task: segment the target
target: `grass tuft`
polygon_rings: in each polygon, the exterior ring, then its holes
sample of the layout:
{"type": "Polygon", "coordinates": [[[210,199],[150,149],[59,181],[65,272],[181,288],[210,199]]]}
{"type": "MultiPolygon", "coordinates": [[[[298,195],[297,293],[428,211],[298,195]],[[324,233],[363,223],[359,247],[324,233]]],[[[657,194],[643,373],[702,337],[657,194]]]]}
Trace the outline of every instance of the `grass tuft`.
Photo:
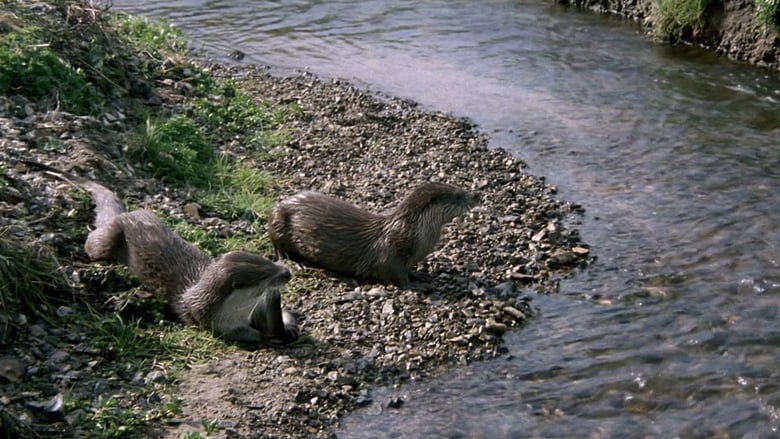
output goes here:
{"type": "Polygon", "coordinates": [[[176,183],[187,183],[199,186],[207,184],[213,171],[216,160],[213,146],[206,137],[202,129],[191,119],[183,115],[176,115],[168,119],[159,121],[147,120],[140,136],[128,149],[129,157],[143,164],[147,171],[159,178],[176,183]]]}
{"type": "Polygon", "coordinates": [[[63,302],[62,294],[71,290],[67,279],[60,269],[60,264],[54,255],[42,248],[37,247],[14,237],[8,227],[1,227],[0,232],[0,310],[17,309],[25,310],[39,317],[48,319],[54,311],[53,303],[63,302]]]}
{"type": "Polygon", "coordinates": [[[118,314],[106,316],[91,310],[92,318],[90,325],[94,331],[93,344],[102,351],[104,357],[111,361],[116,360],[141,364],[154,357],[154,353],[161,350],[155,340],[144,335],[140,320],[132,319],[127,322],[118,314]]]}
{"type": "Polygon", "coordinates": [[[72,423],[88,433],[90,437],[114,438],[129,437],[139,437],[139,430],[152,425],[158,424],[166,419],[180,414],[183,400],[174,396],[162,397],[160,403],[150,410],[137,404],[133,404],[115,395],[108,396],[100,394],[92,401],[70,397],[70,395],[65,395],[64,406],[66,412],[79,414],[72,417],[72,423]]]}
{"type": "Polygon", "coordinates": [[[45,34],[37,29],[30,29],[6,34],[0,43],[0,92],[6,93],[14,92],[23,94],[33,99],[47,98],[66,111],[82,114],[98,114],[105,101],[94,85],[90,84],[83,69],[73,65],[54,50],[46,39],[45,34]]]}
{"type": "Polygon", "coordinates": [[[241,140],[248,148],[262,154],[277,145],[289,141],[289,135],[282,127],[285,121],[303,117],[303,110],[296,104],[285,106],[273,107],[256,102],[252,97],[239,89],[235,83],[228,81],[224,84],[211,80],[201,81],[200,90],[203,96],[193,101],[190,107],[191,111],[208,132],[213,134],[216,138],[241,140]]]}
{"type": "Polygon", "coordinates": [[[672,39],[683,33],[690,32],[700,25],[702,16],[706,8],[711,0],[656,0],[654,6],[652,14],[654,23],[653,32],[656,37],[662,39],[672,39]]]}
{"type": "Polygon", "coordinates": [[[195,327],[183,326],[177,323],[161,321],[157,323],[144,322],[140,319],[132,318],[128,320],[116,314],[106,316],[91,310],[89,324],[94,331],[93,344],[103,351],[105,358],[139,366],[151,362],[167,364],[169,373],[216,358],[216,352],[225,352],[235,348],[207,332],[195,327]]]}
{"type": "Polygon", "coordinates": [[[204,206],[215,211],[219,216],[229,219],[238,219],[243,218],[254,219],[267,216],[275,200],[275,187],[273,177],[267,173],[254,167],[231,162],[222,156],[215,167],[211,188],[200,195],[199,200],[204,206]]]}

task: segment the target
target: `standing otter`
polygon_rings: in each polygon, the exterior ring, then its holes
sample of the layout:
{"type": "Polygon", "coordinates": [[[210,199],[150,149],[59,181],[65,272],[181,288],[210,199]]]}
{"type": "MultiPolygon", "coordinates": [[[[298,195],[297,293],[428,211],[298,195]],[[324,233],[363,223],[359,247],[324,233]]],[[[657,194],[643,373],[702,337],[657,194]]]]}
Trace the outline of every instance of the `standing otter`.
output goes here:
{"type": "Polygon", "coordinates": [[[440,239],[443,225],[479,203],[478,195],[447,184],[428,182],[417,187],[396,207],[382,214],[370,213],[342,200],[312,191],[304,191],[283,200],[274,207],[268,219],[268,233],[278,256],[284,256],[345,274],[372,279],[406,288],[410,286],[409,274],[412,267],[428,255],[435,247],[440,239]]]}
{"type": "Polygon", "coordinates": [[[150,210],[139,210],[126,212],[120,199],[106,187],[81,177],[65,174],[51,167],[35,162],[24,162],[32,166],[43,169],[52,175],[82,187],[90,193],[96,205],[95,229],[89,233],[85,245],[86,254],[93,260],[118,261],[128,266],[146,288],[164,292],[175,313],[184,322],[210,330],[227,340],[255,346],[263,342],[274,343],[291,343],[299,338],[299,330],[296,319],[286,311],[282,311],[279,287],[287,283],[291,278],[289,270],[261,256],[241,251],[232,251],[214,259],[187,242],[169,228],[150,210]]]}

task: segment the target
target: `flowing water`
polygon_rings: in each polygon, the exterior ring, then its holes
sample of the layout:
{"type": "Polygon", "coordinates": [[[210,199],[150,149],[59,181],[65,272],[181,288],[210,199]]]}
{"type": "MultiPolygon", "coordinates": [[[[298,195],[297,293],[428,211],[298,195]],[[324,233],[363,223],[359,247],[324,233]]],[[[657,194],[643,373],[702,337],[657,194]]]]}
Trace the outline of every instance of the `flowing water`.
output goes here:
{"type": "Polygon", "coordinates": [[[637,24],[565,8],[540,0],[414,0],[166,1],[114,0],[115,8],[154,17],[165,17],[220,58],[236,48],[248,54],[246,61],[270,65],[286,72],[304,68],[320,76],[344,78],[365,88],[416,100],[428,108],[471,118],[492,137],[492,145],[504,147],[530,164],[529,171],[559,186],[561,198],[582,204],[588,210],[578,227],[598,259],[592,267],[561,283],[561,294],[533,299],[542,315],[505,337],[511,355],[455,370],[425,382],[372,391],[376,405],[348,416],[337,433],[341,437],[780,437],[780,77],[765,70],[732,63],[697,49],[663,47],[646,40],[637,24]],[[379,403],[399,395],[406,403],[391,410],[379,403]]]}

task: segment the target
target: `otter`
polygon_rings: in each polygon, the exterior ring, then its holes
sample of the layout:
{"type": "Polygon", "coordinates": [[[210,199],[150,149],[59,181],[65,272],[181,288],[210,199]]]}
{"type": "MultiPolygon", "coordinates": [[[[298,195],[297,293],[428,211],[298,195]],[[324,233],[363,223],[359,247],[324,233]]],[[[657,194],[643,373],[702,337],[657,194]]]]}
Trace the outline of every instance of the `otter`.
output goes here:
{"type": "Polygon", "coordinates": [[[303,191],[281,201],[273,208],[268,220],[267,231],[277,255],[359,278],[376,280],[382,283],[395,285],[405,290],[410,287],[410,269],[424,258],[438,245],[444,225],[478,204],[480,195],[444,183],[428,182],[418,186],[397,206],[382,214],[371,213],[342,200],[313,191],[303,191]]]}
{"type": "Polygon", "coordinates": [[[93,229],[88,235],[84,249],[91,260],[116,261],[128,266],[146,288],[164,293],[174,312],[181,321],[209,330],[228,341],[255,347],[263,343],[286,344],[299,339],[299,329],[296,319],[288,312],[282,310],[279,288],[291,279],[290,271],[262,256],[242,251],[231,251],[214,259],[183,239],[164,224],[160,218],[149,210],[126,211],[120,199],[105,186],[84,178],[64,173],[41,163],[24,161],[29,165],[84,189],[91,195],[95,204],[96,216],[93,229]]]}

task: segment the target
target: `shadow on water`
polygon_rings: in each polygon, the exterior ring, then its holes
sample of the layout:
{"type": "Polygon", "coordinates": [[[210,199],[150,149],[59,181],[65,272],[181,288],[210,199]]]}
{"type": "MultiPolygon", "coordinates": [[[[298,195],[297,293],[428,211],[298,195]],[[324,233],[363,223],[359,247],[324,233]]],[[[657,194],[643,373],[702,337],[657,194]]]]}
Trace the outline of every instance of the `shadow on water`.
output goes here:
{"type": "Polygon", "coordinates": [[[470,117],[492,136],[492,145],[505,147],[529,163],[531,172],[559,186],[561,197],[585,205],[587,213],[577,226],[599,259],[591,268],[562,283],[558,296],[534,299],[542,314],[505,339],[511,355],[396,389],[373,389],[374,404],[347,417],[337,434],[342,437],[765,437],[780,434],[780,212],[780,80],[776,73],[733,63],[695,48],[658,46],[643,37],[638,25],[533,0],[328,1],[294,0],[279,2],[174,0],[154,3],[135,0],[114,0],[117,8],[171,20],[220,57],[237,48],[247,53],[247,61],[271,65],[285,72],[304,67],[321,76],[344,78],[367,88],[415,100],[430,108],[470,117]],[[405,402],[400,409],[386,409],[388,398],[400,396],[405,402]]]}

